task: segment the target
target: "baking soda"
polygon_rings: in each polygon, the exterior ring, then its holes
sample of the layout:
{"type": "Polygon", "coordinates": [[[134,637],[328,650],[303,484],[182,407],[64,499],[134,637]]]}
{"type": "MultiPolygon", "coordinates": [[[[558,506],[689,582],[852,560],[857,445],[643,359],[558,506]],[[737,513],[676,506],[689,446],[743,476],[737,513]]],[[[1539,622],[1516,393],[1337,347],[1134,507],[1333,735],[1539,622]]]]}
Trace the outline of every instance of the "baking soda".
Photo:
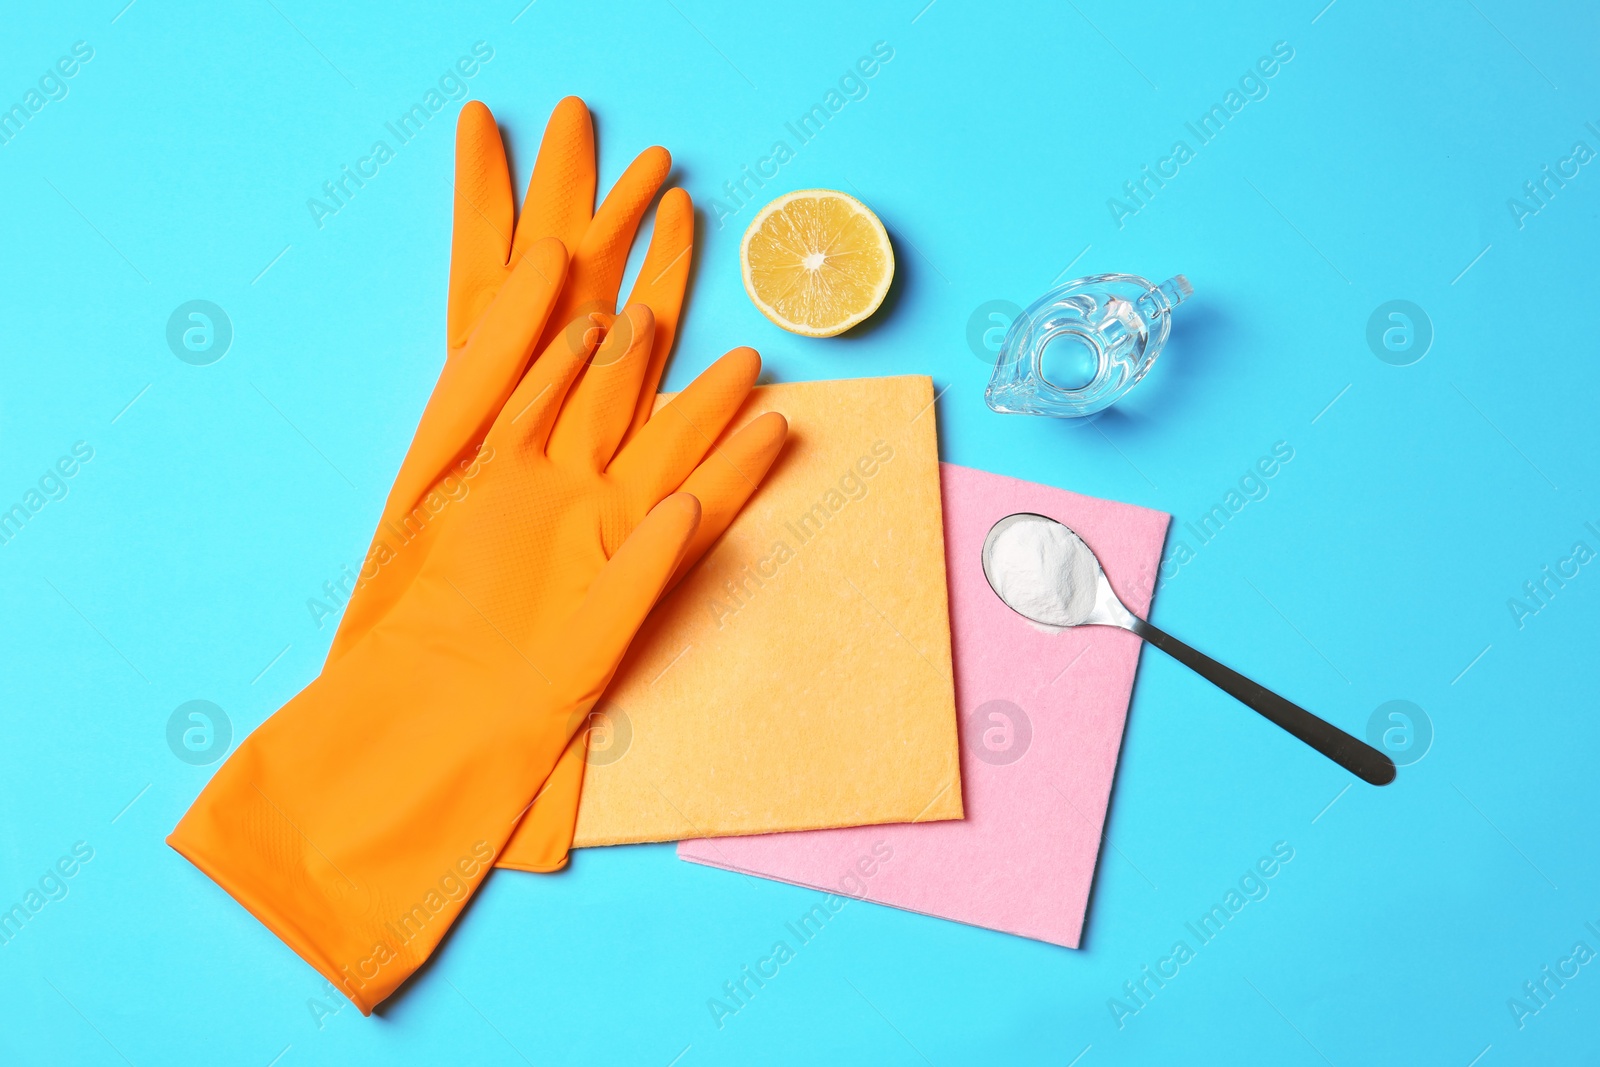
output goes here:
{"type": "Polygon", "coordinates": [[[1040,628],[1052,633],[1082,623],[1094,609],[1097,590],[1097,567],[1094,555],[1079,537],[1065,526],[1042,517],[1022,516],[1008,524],[992,541],[985,570],[1002,600],[1040,628]]]}

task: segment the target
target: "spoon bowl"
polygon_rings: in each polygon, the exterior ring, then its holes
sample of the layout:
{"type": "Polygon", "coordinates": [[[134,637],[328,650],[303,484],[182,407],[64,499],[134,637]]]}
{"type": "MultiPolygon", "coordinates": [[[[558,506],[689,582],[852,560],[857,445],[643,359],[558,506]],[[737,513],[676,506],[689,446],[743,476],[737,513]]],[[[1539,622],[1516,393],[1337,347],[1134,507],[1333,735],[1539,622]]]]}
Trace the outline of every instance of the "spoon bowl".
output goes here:
{"type": "Polygon", "coordinates": [[[1009,515],[996,522],[987,534],[981,551],[984,574],[992,590],[1011,609],[1038,626],[1054,630],[1083,625],[1102,625],[1131,630],[1139,620],[1116,596],[1096,555],[1071,528],[1050,517],[1035,513],[1022,512],[1009,515]],[[1092,566],[1093,585],[1092,599],[1085,599],[1085,610],[1068,616],[1069,622],[1058,615],[1053,619],[1037,617],[1016,603],[1018,598],[1002,591],[1001,584],[1011,587],[1008,577],[999,573],[994,558],[996,547],[1007,532],[1020,525],[1037,523],[1050,524],[1057,532],[1057,539],[1071,551],[1079,552],[1092,566]]]}

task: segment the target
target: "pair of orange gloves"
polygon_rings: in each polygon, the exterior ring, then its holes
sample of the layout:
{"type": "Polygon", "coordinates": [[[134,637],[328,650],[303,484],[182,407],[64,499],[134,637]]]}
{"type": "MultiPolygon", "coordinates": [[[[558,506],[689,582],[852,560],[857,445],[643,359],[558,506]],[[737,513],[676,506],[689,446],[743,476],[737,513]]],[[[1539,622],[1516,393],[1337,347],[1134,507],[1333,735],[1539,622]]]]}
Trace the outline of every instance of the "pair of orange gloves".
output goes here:
{"type": "Polygon", "coordinates": [[[486,106],[470,102],[459,117],[446,363],[388,499],[372,548],[321,675],[247,738],[207,785],[168,840],[368,1013],[426,960],[493,864],[547,872],[564,866],[574,827],[584,764],[585,722],[640,625],[663,594],[726,528],[766,474],[788,432],[782,416],[766,413],[731,435],[725,432],[757,379],[760,358],[746,347],[725,354],[661,411],[651,412],[684,297],[694,232],[690,198],[678,188],[663,195],[645,261],[625,311],[614,312],[624,267],[640,221],[671,167],[665,149],[649,148],[634,161],[595,213],[596,169],[591,118],[581,101],[568,97],[550,119],[519,220],[500,135],[486,106]]]}

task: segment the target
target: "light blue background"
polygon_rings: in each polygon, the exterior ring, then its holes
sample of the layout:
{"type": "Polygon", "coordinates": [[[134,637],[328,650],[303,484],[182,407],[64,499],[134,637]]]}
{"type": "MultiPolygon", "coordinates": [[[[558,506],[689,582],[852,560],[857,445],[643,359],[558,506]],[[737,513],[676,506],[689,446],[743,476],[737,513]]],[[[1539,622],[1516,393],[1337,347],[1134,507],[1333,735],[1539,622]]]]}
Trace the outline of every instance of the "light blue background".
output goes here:
{"type": "Polygon", "coordinates": [[[1599,526],[1594,301],[1600,165],[1590,164],[1520,229],[1505,202],[1600,124],[1599,17],[1586,5],[1473,0],[1210,5],[819,3],[775,8],[694,0],[599,6],[556,0],[461,4],[180,3],[11,5],[0,38],[0,103],[8,106],[79,39],[95,57],[0,153],[0,506],[10,506],[79,439],[96,455],[1,553],[0,905],[16,900],[76,841],[95,856],[0,954],[0,1062],[77,1064],[708,1063],[1549,1063],[1593,1047],[1600,965],[1587,966],[1520,1030],[1506,1002],[1600,926],[1594,656],[1600,632],[1600,564],[1589,564],[1520,629],[1506,602],[1599,526]],[[1280,440],[1295,459],[1158,593],[1155,620],[1359,734],[1380,702],[1410,699],[1432,718],[1434,747],[1388,790],[1360,786],[1161,655],[1147,655],[1137,687],[1083,950],[1075,952],[867,904],[852,904],[720,1030],[706,1004],[819,895],[678,862],[670,845],[586,851],[559,878],[497,873],[424,974],[378,1017],[313,1014],[320,977],[161,841],[213,770],[173,758],[164,725],[181,702],[215,700],[242,737],[316,674],[333,630],[313,625],[304,602],[360,555],[442,359],[455,101],[320,230],[305,203],[478,40],[495,54],[469,84],[507,130],[520,188],[551,106],[576,92],[596,111],[606,185],[646,143],[664,143],[702,213],[692,300],[667,385],[677,388],[728,346],[757,345],[774,380],[931,373],[945,459],[1197,518],[1280,440]],[[738,283],[737,242],[750,208],[719,230],[708,203],[878,40],[895,56],[760,195],[820,185],[858,191],[894,234],[901,278],[890,308],[858,336],[812,342],[777,331],[752,308],[738,283]],[[993,298],[1027,303],[1070,267],[1192,278],[1168,353],[1124,406],[1092,425],[998,416],[981,402],[987,371],[964,338],[972,309],[993,298]],[[1119,1031],[1107,1005],[1279,840],[1296,851],[1270,888],[1119,1031]],[[1295,57],[1150,203],[1118,228],[1105,202],[1156,159],[1280,40],[1295,57]],[[171,310],[196,297],[224,306],[237,334],[225,359],[205,368],[179,362],[163,340],[171,310]],[[1426,308],[1437,336],[1422,362],[1395,368],[1367,349],[1368,314],[1396,297],[1426,308]]]}

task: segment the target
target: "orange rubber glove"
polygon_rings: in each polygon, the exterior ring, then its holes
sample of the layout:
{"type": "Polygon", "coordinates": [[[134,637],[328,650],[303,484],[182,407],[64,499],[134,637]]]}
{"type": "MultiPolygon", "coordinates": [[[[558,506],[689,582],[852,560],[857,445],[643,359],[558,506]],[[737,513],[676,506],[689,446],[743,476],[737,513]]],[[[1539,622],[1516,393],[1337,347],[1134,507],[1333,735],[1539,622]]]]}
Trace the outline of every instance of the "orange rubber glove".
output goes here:
{"type": "MultiPolygon", "coordinates": [[[[488,107],[469,101],[458,118],[455,211],[448,309],[448,358],[393,487],[356,587],[331,646],[329,664],[344,655],[394,606],[414,578],[435,539],[456,513],[448,503],[473,487],[461,477],[493,419],[525,369],[529,353],[514,345],[478,344],[470,361],[460,357],[486,309],[538,241],[554,236],[572,252],[571,266],[542,342],[551,342],[564,324],[583,313],[614,314],[627,256],[645,211],[670,170],[670,155],[661,147],[648,148],[634,160],[595,213],[597,170],[591,117],[582,100],[568,96],[555,107],[542,140],[520,219],[513,222],[515,209],[503,142],[488,107]]],[[[639,431],[647,418],[674,339],[691,262],[693,215],[688,194],[674,187],[662,197],[647,255],[629,300],[650,307],[656,328],[638,404],[625,438],[639,431]]],[[[588,735],[579,731],[500,863],[538,872],[564,868],[575,826],[588,735]]],[[[713,541],[733,516],[711,513],[713,541]]]]}
{"type": "MultiPolygon", "coordinates": [[[[722,357],[622,447],[647,376],[654,331],[650,310],[633,304],[594,352],[595,328],[580,318],[540,354],[495,419],[469,476],[472,485],[397,602],[367,634],[244,741],[208,784],[167,840],[368,1013],[429,958],[615,671],[633,636],[688,554],[706,547],[699,500],[742,503],[765,474],[787,433],[782,416],[765,414],[713,448],[756,380],[760,359],[747,348],[722,357]]],[[[548,305],[562,280],[560,257],[551,241],[528,250],[461,355],[471,361],[480,342],[516,331],[529,349],[545,320],[514,312],[548,305]]]]}

